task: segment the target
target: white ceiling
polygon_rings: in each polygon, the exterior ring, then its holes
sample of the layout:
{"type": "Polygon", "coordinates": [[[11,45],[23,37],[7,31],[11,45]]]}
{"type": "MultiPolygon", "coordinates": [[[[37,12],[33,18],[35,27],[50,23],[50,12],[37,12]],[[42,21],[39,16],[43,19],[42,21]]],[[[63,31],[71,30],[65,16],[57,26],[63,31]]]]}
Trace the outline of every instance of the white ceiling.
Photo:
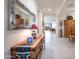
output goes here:
{"type": "Polygon", "coordinates": [[[44,14],[45,15],[62,15],[60,14],[64,15],[66,14],[66,15],[71,13],[74,12],[75,12],[75,0],[36,0],[36,2],[38,6],[38,8],[40,8],[44,14]],[[48,11],[49,8],[53,9],[50,11],[48,11]]]}

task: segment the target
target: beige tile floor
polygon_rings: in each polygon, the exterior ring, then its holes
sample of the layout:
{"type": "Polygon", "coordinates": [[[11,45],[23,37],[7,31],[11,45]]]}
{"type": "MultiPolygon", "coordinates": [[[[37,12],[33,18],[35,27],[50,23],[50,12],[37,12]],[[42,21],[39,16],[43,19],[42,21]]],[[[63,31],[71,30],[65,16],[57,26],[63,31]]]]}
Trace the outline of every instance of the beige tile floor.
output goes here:
{"type": "Polygon", "coordinates": [[[45,37],[46,35],[45,44],[45,50],[44,50],[39,54],[38,59],[75,59],[75,44],[73,42],[72,44],[67,40],[69,39],[64,38],[56,37],[56,34],[52,32],[48,31],[45,31],[45,37]]]}

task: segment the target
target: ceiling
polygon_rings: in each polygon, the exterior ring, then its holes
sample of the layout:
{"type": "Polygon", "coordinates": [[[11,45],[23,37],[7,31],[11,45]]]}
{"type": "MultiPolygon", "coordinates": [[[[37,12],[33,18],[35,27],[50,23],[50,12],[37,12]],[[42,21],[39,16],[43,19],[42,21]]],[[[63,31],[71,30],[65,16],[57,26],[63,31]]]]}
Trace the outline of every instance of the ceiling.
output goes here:
{"type": "Polygon", "coordinates": [[[68,15],[73,12],[75,12],[75,0],[36,0],[36,2],[38,6],[38,8],[40,8],[44,15],[64,15],[67,14],[65,15],[69,14],[68,15]],[[47,10],[50,9],[49,11],[47,10]]]}

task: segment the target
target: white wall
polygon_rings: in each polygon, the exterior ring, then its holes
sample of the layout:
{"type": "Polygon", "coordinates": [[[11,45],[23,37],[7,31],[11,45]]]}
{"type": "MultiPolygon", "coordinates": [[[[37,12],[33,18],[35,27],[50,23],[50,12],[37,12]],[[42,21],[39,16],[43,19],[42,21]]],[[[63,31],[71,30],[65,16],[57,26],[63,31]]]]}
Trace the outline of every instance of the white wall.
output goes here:
{"type": "Polygon", "coordinates": [[[39,34],[42,34],[43,27],[42,27],[43,15],[41,11],[39,10],[38,9],[37,16],[37,23],[39,27],[39,34]]]}
{"type": "Polygon", "coordinates": [[[58,17],[55,17],[56,23],[56,35],[58,38],[59,34],[59,21],[58,17]]]}
{"type": "MultiPolygon", "coordinates": [[[[5,0],[4,5],[5,3],[4,7],[5,5],[4,11],[5,15],[4,13],[4,24],[5,22],[4,26],[5,32],[5,37],[4,42],[5,40],[4,44],[5,42],[4,46],[5,44],[4,49],[4,55],[5,55],[4,59],[11,59],[10,56],[10,48],[15,44],[18,42],[25,40],[27,37],[28,36],[30,36],[31,32],[30,30],[8,30],[8,20],[9,22],[8,17],[8,0],[5,0]]],[[[35,5],[34,0],[21,0],[30,10],[32,12],[37,16],[37,7],[35,5]]]]}

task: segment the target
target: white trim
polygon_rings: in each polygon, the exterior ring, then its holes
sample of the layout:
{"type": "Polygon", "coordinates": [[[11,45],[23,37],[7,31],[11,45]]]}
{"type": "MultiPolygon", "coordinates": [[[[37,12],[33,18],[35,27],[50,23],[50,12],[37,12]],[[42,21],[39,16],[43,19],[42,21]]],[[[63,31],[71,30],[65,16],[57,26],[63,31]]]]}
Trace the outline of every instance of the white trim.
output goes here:
{"type": "Polygon", "coordinates": [[[63,0],[62,4],[61,4],[60,8],[57,12],[56,16],[58,16],[58,15],[66,2],[66,0],[63,0]]]}

